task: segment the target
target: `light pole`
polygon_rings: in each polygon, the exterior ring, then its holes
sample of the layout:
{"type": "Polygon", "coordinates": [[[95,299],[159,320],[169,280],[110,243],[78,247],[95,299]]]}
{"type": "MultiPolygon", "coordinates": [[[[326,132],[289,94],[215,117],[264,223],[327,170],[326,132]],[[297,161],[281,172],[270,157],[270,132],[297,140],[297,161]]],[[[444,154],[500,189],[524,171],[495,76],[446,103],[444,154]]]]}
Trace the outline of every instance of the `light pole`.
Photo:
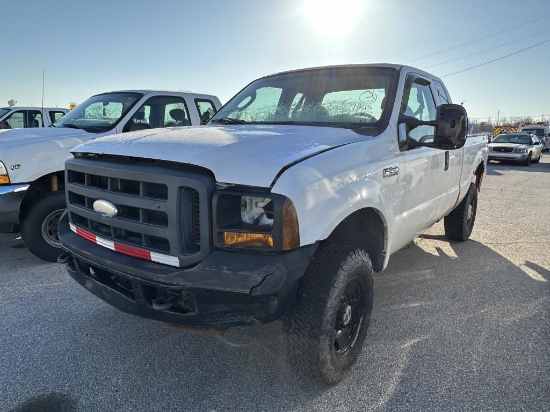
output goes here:
{"type": "Polygon", "coordinates": [[[500,108],[497,113],[497,125],[499,125],[499,120],[500,112],[500,108]]]}

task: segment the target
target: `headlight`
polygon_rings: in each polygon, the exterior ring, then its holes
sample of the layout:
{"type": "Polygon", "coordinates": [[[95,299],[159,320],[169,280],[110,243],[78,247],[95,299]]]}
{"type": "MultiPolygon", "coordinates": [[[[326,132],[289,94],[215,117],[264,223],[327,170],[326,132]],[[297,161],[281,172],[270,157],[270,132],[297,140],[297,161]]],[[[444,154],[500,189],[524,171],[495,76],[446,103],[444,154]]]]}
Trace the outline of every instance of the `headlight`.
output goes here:
{"type": "Polygon", "coordinates": [[[527,151],[527,149],[514,149],[513,152],[518,153],[526,153],[527,151]]]}
{"type": "Polygon", "coordinates": [[[8,176],[7,170],[4,164],[0,160],[0,184],[8,184],[10,183],[9,174],[8,176]]]}
{"type": "Polygon", "coordinates": [[[230,192],[224,190],[215,193],[213,202],[214,212],[214,240],[215,246],[220,247],[253,249],[259,249],[267,251],[284,250],[296,249],[300,244],[298,223],[296,211],[292,202],[282,195],[272,194],[261,195],[230,192]]]}

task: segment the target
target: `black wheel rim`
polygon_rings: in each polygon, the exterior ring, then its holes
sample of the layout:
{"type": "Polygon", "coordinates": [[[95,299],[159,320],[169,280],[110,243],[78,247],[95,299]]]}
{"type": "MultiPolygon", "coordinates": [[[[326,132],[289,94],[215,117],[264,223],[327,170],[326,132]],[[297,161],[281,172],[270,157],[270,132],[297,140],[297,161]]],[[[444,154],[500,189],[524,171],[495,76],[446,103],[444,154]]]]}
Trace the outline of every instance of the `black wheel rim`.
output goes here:
{"type": "Polygon", "coordinates": [[[364,286],[362,280],[358,278],[353,278],[346,286],[339,304],[334,327],[334,350],[336,355],[340,357],[344,355],[352,348],[356,341],[359,332],[365,309],[365,297],[364,286]]]}
{"type": "Polygon", "coordinates": [[[44,219],[41,228],[42,236],[46,243],[53,247],[60,248],[60,246],[58,231],[59,219],[63,213],[64,209],[60,209],[52,212],[44,219]]]}

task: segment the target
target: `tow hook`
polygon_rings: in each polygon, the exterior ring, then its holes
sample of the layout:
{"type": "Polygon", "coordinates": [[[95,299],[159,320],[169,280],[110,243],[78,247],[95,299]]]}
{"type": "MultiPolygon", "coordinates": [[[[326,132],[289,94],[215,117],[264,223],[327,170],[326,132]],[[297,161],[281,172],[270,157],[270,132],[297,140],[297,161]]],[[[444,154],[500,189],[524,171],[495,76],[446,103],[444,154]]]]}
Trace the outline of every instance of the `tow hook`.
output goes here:
{"type": "Polygon", "coordinates": [[[165,295],[156,298],[152,301],[152,305],[153,309],[158,310],[168,310],[174,305],[177,298],[174,296],[165,295]]]}
{"type": "Polygon", "coordinates": [[[66,252],[62,254],[57,258],[57,262],[63,264],[71,262],[73,259],[72,255],[70,253],[66,252]]]}

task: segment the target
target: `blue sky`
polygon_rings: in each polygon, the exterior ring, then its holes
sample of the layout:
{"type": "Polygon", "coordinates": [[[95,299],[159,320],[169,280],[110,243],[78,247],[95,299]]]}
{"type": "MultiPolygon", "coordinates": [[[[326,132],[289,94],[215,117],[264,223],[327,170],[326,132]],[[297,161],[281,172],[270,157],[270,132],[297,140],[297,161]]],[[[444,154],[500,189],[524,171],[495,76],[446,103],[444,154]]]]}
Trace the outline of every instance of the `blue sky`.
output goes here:
{"type": "MultiPolygon", "coordinates": [[[[81,102],[91,95],[109,90],[146,88],[169,90],[188,90],[219,95],[223,103],[256,77],[284,70],[334,64],[387,62],[404,63],[423,68],[505,44],[497,49],[427,69],[437,75],[442,76],[497,58],[550,39],[550,0],[414,0],[272,0],[195,1],[173,0],[110,0],[51,2],[37,0],[0,1],[0,32],[4,53],[0,61],[0,106],[13,98],[21,105],[41,105],[42,70],[45,71],[45,105],[68,107],[69,102],[81,102]],[[463,47],[448,49],[502,31],[506,31],[463,47]],[[448,52],[411,62],[415,59],[444,50],[448,52]]],[[[464,104],[472,118],[504,116],[550,115],[550,42],[513,56],[469,71],[444,78],[453,100],[464,104]]]]}

